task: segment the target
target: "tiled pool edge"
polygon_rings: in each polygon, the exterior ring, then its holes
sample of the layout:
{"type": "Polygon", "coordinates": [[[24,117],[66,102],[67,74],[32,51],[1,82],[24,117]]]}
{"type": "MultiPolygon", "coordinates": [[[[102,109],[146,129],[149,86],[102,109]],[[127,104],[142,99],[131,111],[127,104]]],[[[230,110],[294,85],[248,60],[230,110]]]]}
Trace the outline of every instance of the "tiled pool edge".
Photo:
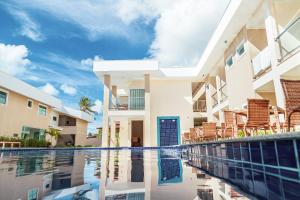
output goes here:
{"type": "Polygon", "coordinates": [[[177,149],[186,148],[185,146],[177,145],[175,146],[156,147],[112,147],[108,148],[96,147],[70,147],[64,148],[66,147],[58,148],[8,148],[0,149],[0,153],[3,152],[7,152],[12,151],[16,152],[17,151],[35,151],[39,150],[44,151],[51,151],[76,150],[80,151],[81,150],[150,150],[169,149],[177,149]]]}
{"type": "Polygon", "coordinates": [[[188,164],[202,170],[211,175],[225,180],[240,188],[242,190],[261,199],[279,199],[275,197],[278,196],[282,199],[300,199],[300,160],[298,155],[300,155],[300,132],[293,133],[251,137],[252,138],[240,138],[227,140],[206,142],[197,144],[187,145],[188,153],[188,164]]]}
{"type": "Polygon", "coordinates": [[[269,135],[263,135],[247,137],[236,138],[232,139],[228,139],[212,141],[206,141],[198,143],[188,144],[177,145],[160,147],[106,147],[66,147],[44,148],[7,148],[1,149],[0,147],[0,152],[15,151],[30,151],[41,150],[45,151],[60,150],[147,150],[168,149],[185,149],[192,146],[211,144],[220,144],[224,143],[241,142],[262,141],[276,140],[293,139],[300,139],[300,132],[292,132],[290,133],[275,134],[269,135]]]}

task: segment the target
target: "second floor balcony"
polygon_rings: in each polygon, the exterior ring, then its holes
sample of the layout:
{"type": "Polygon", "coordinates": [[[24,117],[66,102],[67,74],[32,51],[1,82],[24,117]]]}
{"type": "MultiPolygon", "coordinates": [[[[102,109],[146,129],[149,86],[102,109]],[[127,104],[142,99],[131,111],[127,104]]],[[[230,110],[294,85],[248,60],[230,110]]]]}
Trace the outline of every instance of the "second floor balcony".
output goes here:
{"type": "Polygon", "coordinates": [[[300,16],[298,16],[298,17],[291,21],[290,22],[286,27],[287,28],[283,29],[280,33],[275,39],[279,44],[280,48],[281,57],[280,61],[287,59],[287,57],[294,55],[295,53],[299,51],[300,47],[300,16]]]}
{"type": "Polygon", "coordinates": [[[129,96],[121,96],[114,98],[115,97],[111,97],[110,105],[109,110],[112,111],[116,111],[137,110],[137,111],[146,109],[145,108],[145,94],[144,89],[130,89],[129,96]]]}

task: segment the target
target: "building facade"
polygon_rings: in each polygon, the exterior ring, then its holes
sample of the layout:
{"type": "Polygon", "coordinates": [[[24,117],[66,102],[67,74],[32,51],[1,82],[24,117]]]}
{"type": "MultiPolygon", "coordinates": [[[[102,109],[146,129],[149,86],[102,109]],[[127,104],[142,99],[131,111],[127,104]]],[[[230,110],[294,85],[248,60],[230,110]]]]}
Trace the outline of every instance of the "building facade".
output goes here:
{"type": "Polygon", "coordinates": [[[53,145],[57,144],[85,145],[88,123],[92,121],[92,117],[83,112],[66,107],[63,106],[61,100],[49,95],[34,87],[24,82],[2,72],[0,72],[0,136],[27,138],[32,138],[40,140],[51,140],[50,136],[46,134],[46,129],[53,128],[61,130],[61,135],[57,141],[52,141],[53,145]]]}
{"type": "Polygon", "coordinates": [[[244,108],[249,98],[260,98],[269,99],[271,104],[284,108],[284,94],[281,86],[280,79],[300,79],[300,0],[231,0],[226,10],[202,55],[196,67],[183,68],[177,67],[170,68],[160,67],[157,62],[144,60],[136,61],[95,61],[94,66],[94,71],[104,85],[102,146],[160,146],[180,144],[181,135],[190,128],[201,125],[204,121],[213,121],[221,124],[224,120],[223,111],[244,108]]]}

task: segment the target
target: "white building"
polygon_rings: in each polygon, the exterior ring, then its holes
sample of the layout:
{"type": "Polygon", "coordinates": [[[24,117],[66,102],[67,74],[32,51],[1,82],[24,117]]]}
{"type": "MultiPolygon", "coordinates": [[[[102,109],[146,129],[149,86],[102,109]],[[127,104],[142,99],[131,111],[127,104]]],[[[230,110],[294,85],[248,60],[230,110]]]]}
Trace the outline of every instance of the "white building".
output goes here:
{"type": "Polygon", "coordinates": [[[102,146],[131,146],[141,145],[146,146],[158,146],[180,144],[181,135],[190,128],[200,125],[204,121],[215,121],[219,123],[223,122],[223,110],[242,108],[246,103],[248,98],[265,98],[270,100],[271,104],[284,107],[284,96],[279,79],[300,79],[300,0],[231,0],[225,12],[200,59],[196,67],[192,68],[162,68],[157,62],[144,60],[134,61],[94,61],[94,72],[104,84],[103,115],[103,141],[102,146]]]}

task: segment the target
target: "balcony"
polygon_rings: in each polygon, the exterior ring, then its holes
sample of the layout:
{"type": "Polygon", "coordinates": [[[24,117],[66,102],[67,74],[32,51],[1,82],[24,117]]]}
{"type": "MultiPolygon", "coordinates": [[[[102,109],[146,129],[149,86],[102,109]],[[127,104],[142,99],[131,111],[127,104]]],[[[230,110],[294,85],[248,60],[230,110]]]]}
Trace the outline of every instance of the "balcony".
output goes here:
{"type": "Polygon", "coordinates": [[[204,99],[198,99],[193,105],[193,112],[205,112],[207,111],[206,106],[206,100],[204,99]]]}
{"type": "Polygon", "coordinates": [[[223,83],[220,88],[219,90],[220,92],[220,103],[224,102],[227,98],[228,97],[227,92],[227,84],[225,83],[223,83]]]}
{"type": "Polygon", "coordinates": [[[145,96],[144,89],[130,89],[130,93],[129,97],[127,96],[122,96],[115,98],[111,98],[109,110],[114,111],[119,111],[138,110],[144,110],[145,106],[145,96]]]}
{"type": "Polygon", "coordinates": [[[111,98],[110,106],[109,109],[109,116],[143,116],[145,112],[145,98],[144,89],[130,89],[130,93],[129,97],[127,96],[120,96],[116,98],[111,98]]]}
{"type": "Polygon", "coordinates": [[[290,23],[275,39],[275,41],[277,41],[280,47],[281,58],[280,61],[282,61],[286,59],[287,57],[291,56],[299,50],[300,44],[300,17],[298,17],[290,23]]]}
{"type": "Polygon", "coordinates": [[[213,108],[217,106],[218,104],[218,95],[217,91],[213,93],[211,97],[212,97],[212,106],[213,108]]]}
{"type": "Polygon", "coordinates": [[[266,47],[252,59],[253,76],[254,79],[256,79],[260,77],[262,75],[269,69],[270,69],[271,65],[271,57],[269,48],[268,46],[266,47]]]}

